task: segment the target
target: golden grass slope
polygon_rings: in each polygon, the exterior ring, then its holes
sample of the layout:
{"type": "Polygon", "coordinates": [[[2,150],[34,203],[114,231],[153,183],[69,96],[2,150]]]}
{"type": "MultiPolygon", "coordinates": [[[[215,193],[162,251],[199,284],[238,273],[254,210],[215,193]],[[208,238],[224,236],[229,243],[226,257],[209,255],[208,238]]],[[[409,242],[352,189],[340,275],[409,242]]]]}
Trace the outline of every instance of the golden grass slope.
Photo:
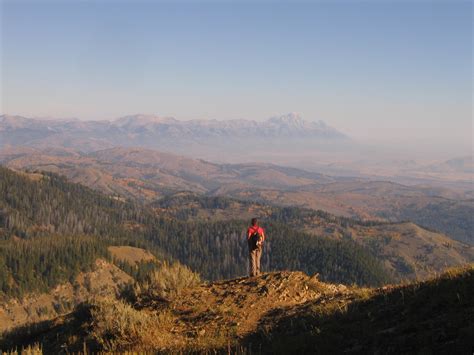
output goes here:
{"type": "Polygon", "coordinates": [[[122,300],[102,299],[78,309],[73,313],[49,323],[22,330],[6,335],[0,344],[4,347],[33,344],[41,339],[44,350],[52,353],[65,346],[71,351],[82,351],[85,343],[90,351],[210,352],[219,351],[277,353],[420,353],[441,353],[471,351],[474,344],[474,298],[474,265],[450,271],[425,282],[369,289],[323,283],[315,276],[311,277],[300,272],[274,272],[251,278],[236,279],[191,287],[169,302],[158,300],[144,304],[130,304],[122,300]]]}
{"type": "Polygon", "coordinates": [[[156,259],[152,253],[147,250],[139,248],[128,246],[109,246],[108,249],[112,256],[114,258],[121,261],[124,261],[132,265],[136,264],[142,261],[146,262],[147,261],[155,261],[156,259]]]}

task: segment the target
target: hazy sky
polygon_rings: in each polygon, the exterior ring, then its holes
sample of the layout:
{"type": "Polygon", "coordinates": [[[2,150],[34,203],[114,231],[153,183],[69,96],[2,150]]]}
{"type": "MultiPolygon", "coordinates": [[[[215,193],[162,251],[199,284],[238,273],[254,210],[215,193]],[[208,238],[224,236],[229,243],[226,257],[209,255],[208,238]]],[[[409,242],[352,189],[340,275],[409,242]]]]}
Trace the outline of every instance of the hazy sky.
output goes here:
{"type": "Polygon", "coordinates": [[[472,5],[470,1],[406,1],[256,2],[220,1],[204,2],[142,2],[90,1],[47,2],[3,1],[1,23],[2,112],[30,116],[76,117],[83,119],[110,119],[132,113],[150,113],[173,116],[179,119],[204,118],[226,119],[243,118],[262,120],[274,115],[297,111],[310,120],[322,120],[354,137],[393,141],[407,141],[469,148],[472,143],[472,5]]]}

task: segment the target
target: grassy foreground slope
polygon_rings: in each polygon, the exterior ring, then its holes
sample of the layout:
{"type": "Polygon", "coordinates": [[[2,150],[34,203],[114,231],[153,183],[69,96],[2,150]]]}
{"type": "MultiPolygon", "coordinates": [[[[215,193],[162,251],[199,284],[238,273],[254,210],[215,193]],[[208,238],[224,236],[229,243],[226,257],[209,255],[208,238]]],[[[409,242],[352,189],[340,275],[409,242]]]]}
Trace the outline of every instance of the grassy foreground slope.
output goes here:
{"type": "Polygon", "coordinates": [[[65,348],[71,352],[82,351],[85,347],[89,351],[116,351],[185,352],[226,352],[230,349],[240,353],[298,354],[307,353],[325,354],[330,353],[447,353],[471,354],[474,344],[474,265],[460,269],[451,270],[436,278],[419,283],[370,289],[324,283],[301,272],[282,272],[268,273],[256,278],[242,278],[190,287],[172,300],[154,299],[129,303],[123,300],[104,299],[83,305],[70,315],[5,334],[0,344],[3,349],[40,343],[46,353],[55,353],[65,348]]]}

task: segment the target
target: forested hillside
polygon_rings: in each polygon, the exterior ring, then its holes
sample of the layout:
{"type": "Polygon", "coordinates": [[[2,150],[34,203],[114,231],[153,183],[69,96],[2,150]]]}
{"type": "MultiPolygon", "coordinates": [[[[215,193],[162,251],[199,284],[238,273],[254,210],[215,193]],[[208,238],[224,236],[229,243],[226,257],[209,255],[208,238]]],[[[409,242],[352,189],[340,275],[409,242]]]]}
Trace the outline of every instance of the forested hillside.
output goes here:
{"type": "Polygon", "coordinates": [[[363,219],[392,221],[393,222],[410,221],[443,233],[455,240],[474,245],[474,223],[471,217],[474,213],[474,200],[470,199],[472,184],[460,182],[458,188],[445,188],[435,185],[405,185],[387,181],[376,181],[329,175],[265,163],[219,164],[147,149],[119,147],[88,153],[67,148],[48,148],[40,149],[14,147],[0,150],[0,164],[16,170],[48,171],[66,176],[69,180],[108,194],[150,202],[176,192],[187,191],[207,195],[233,197],[243,200],[261,201],[268,205],[295,206],[327,211],[334,215],[363,219]]]}
{"type": "Polygon", "coordinates": [[[106,245],[100,239],[86,236],[77,236],[73,237],[52,235],[34,238],[27,240],[19,238],[0,241],[0,301],[3,296],[22,296],[32,290],[43,292],[47,291],[61,282],[70,281],[81,271],[89,271],[97,258],[102,257],[107,257],[106,245]]]}
{"type": "MultiPolygon", "coordinates": [[[[334,240],[342,240],[356,242],[383,262],[385,266],[401,280],[415,280],[424,279],[436,273],[442,272],[445,268],[462,265],[474,261],[474,250],[472,246],[455,241],[442,233],[424,228],[409,222],[395,222],[363,221],[345,217],[336,216],[323,211],[297,207],[284,207],[226,197],[199,195],[189,192],[180,192],[166,197],[154,202],[152,206],[158,214],[162,214],[185,221],[197,221],[201,220],[218,221],[231,220],[237,215],[250,219],[255,216],[261,217],[265,224],[272,223],[282,224],[293,230],[334,240]]],[[[453,228],[457,225],[453,222],[453,228]]]]}
{"type": "MultiPolygon", "coordinates": [[[[242,220],[207,222],[197,222],[179,221],[128,201],[120,201],[82,186],[70,183],[63,178],[53,174],[33,175],[18,173],[0,167],[0,197],[1,225],[0,263],[4,271],[0,288],[5,295],[18,296],[30,291],[41,290],[73,277],[78,271],[89,268],[96,256],[109,256],[105,247],[109,245],[129,245],[145,247],[164,259],[176,259],[189,266],[208,280],[228,278],[246,274],[247,256],[244,233],[247,222],[242,220]],[[31,274],[38,279],[31,283],[31,274]]],[[[266,270],[287,269],[303,270],[309,273],[319,272],[322,278],[330,281],[373,285],[381,284],[391,280],[391,276],[374,256],[350,240],[332,240],[306,234],[301,231],[276,222],[268,223],[268,232],[272,237],[267,244],[263,261],[266,270]]]]}

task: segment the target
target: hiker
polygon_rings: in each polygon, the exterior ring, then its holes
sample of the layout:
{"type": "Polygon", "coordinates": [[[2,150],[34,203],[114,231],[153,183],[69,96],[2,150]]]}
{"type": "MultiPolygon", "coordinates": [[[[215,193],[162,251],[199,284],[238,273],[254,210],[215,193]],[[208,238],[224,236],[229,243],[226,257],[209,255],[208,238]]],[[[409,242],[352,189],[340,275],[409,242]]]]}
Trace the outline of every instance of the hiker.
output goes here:
{"type": "Polygon", "coordinates": [[[251,226],[247,229],[247,238],[249,250],[249,277],[260,275],[260,262],[262,254],[263,247],[263,243],[265,238],[264,230],[258,224],[257,218],[252,218],[251,222],[251,226]]]}

